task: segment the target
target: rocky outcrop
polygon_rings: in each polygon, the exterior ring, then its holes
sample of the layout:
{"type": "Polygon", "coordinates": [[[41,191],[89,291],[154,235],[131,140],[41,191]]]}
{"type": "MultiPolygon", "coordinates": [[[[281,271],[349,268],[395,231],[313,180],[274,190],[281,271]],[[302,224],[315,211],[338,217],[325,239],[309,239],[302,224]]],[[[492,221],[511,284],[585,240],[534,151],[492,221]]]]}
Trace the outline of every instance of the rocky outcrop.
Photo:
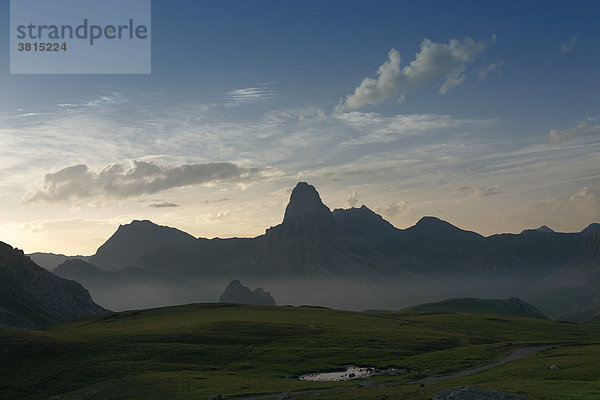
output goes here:
{"type": "Polygon", "coordinates": [[[270,292],[265,292],[261,287],[251,291],[248,287],[243,286],[239,280],[235,280],[230,282],[220,297],[219,301],[221,302],[242,304],[257,305],[264,305],[275,306],[276,304],[275,299],[271,296],[270,292]]]}

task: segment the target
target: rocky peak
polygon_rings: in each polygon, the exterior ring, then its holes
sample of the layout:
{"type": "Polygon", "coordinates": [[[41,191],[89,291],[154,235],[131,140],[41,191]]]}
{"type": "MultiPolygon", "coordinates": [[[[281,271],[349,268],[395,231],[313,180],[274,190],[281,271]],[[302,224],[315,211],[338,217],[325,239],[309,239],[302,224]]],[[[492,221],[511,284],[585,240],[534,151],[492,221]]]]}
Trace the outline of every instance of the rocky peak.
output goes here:
{"type": "Polygon", "coordinates": [[[271,305],[275,307],[276,303],[274,299],[268,291],[264,291],[263,288],[259,288],[252,290],[245,286],[238,280],[233,280],[228,285],[220,297],[219,301],[221,302],[256,305],[271,305]]]}
{"type": "Polygon", "coordinates": [[[548,227],[549,226],[543,225],[536,229],[537,232],[542,233],[555,233],[555,231],[548,227]]]}
{"type": "Polygon", "coordinates": [[[305,182],[299,182],[293,190],[290,197],[290,200],[286,209],[284,218],[284,222],[294,219],[301,218],[316,218],[326,216],[330,216],[331,212],[329,208],[324,205],[315,187],[305,182]]]}

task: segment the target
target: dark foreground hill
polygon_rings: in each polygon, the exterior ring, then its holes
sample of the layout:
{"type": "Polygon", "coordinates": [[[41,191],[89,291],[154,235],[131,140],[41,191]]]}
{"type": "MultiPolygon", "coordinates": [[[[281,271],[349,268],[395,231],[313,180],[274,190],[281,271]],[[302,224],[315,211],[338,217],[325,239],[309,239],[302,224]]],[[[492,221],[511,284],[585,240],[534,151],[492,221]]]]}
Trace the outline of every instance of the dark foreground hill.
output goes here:
{"type": "Polygon", "coordinates": [[[433,303],[423,304],[407,308],[404,311],[415,313],[433,314],[440,313],[488,314],[508,315],[521,317],[547,319],[547,317],[536,307],[517,298],[499,299],[455,298],[433,303]]]}
{"type": "Polygon", "coordinates": [[[115,399],[203,399],[214,398],[241,399],[269,395],[272,399],[367,400],[429,400],[438,392],[460,385],[517,394],[532,399],[561,400],[597,400],[600,363],[600,324],[567,324],[547,320],[494,315],[465,315],[455,314],[421,315],[405,313],[371,314],[310,307],[272,307],[223,304],[197,304],[184,306],[109,314],[66,323],[42,332],[0,330],[0,366],[7,366],[0,374],[0,398],[25,400],[56,399],[110,400],[115,399]],[[380,374],[367,379],[373,387],[357,388],[358,380],[338,382],[310,382],[296,379],[302,373],[338,370],[347,364],[384,369],[395,367],[389,374],[380,374]],[[471,375],[443,380],[418,382],[425,378],[451,374],[491,364],[533,344],[548,348],[471,375]],[[558,364],[559,370],[549,369],[558,364]]]}
{"type": "Polygon", "coordinates": [[[62,279],[38,266],[20,251],[0,241],[0,326],[33,329],[43,328],[67,320],[105,312],[103,308],[95,304],[87,291],[79,283],[62,279]]]}

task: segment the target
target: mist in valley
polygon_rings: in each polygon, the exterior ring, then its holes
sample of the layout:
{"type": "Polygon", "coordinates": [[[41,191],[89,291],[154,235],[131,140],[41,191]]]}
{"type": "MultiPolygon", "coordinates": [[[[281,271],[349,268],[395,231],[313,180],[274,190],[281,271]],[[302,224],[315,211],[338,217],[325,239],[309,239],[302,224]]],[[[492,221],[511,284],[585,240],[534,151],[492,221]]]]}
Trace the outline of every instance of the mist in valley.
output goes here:
{"type": "MultiPolygon", "coordinates": [[[[242,284],[253,289],[260,287],[271,293],[278,305],[291,305],[295,306],[308,305],[355,311],[374,310],[398,310],[414,305],[457,297],[499,298],[518,297],[526,290],[525,286],[515,284],[514,279],[497,279],[491,280],[471,279],[445,279],[383,280],[305,279],[242,279],[242,284]]],[[[232,279],[220,278],[208,278],[204,279],[193,279],[187,282],[177,282],[126,284],[107,287],[86,286],[95,301],[102,306],[113,311],[120,311],[197,303],[211,303],[218,302],[220,296],[227,285],[232,279]]]]}

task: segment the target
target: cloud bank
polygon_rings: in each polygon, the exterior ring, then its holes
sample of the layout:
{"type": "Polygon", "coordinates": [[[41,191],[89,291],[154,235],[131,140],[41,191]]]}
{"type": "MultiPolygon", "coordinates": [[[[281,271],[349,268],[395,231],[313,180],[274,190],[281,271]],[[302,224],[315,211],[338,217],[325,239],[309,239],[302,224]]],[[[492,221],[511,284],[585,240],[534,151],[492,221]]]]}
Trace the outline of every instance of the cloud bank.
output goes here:
{"type": "Polygon", "coordinates": [[[98,172],[91,171],[86,164],[74,165],[45,175],[42,187],[24,198],[25,203],[40,201],[53,203],[75,199],[109,198],[116,199],[124,199],[147,194],[152,194],[178,187],[219,183],[237,183],[256,178],[260,172],[257,168],[243,168],[231,163],[186,164],[176,166],[160,166],[151,162],[135,161],[130,165],[112,164],[98,172]]]}
{"type": "MultiPolygon", "coordinates": [[[[378,68],[376,79],[366,77],[353,93],[349,95],[335,107],[334,112],[342,112],[356,110],[364,106],[379,104],[391,98],[398,96],[403,99],[402,94],[405,90],[418,88],[439,80],[444,80],[437,92],[444,94],[462,84],[466,78],[465,71],[468,65],[490,45],[486,42],[478,42],[471,38],[467,37],[462,40],[452,39],[447,43],[437,43],[425,38],[421,43],[420,49],[413,60],[404,68],[400,68],[401,58],[397,50],[391,49],[388,55],[388,60],[378,68]]],[[[496,41],[496,36],[492,35],[492,42],[496,41]]]]}

